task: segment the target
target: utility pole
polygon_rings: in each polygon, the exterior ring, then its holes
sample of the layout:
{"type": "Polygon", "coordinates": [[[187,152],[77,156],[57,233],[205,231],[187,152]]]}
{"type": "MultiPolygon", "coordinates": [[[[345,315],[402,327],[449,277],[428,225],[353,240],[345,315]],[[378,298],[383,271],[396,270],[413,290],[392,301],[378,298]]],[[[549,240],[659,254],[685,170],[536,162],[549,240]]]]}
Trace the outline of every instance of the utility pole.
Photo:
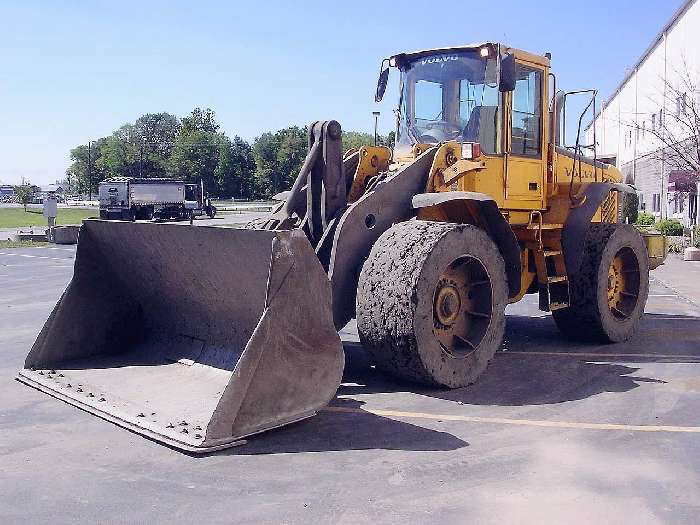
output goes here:
{"type": "Polygon", "coordinates": [[[144,147],[143,140],[141,140],[140,147],[140,153],[139,172],[139,177],[142,177],[143,157],[144,151],[144,147]]]}
{"type": "Polygon", "coordinates": [[[89,199],[87,200],[91,201],[92,199],[92,189],[91,166],[91,141],[88,141],[88,149],[87,172],[88,176],[89,194],[89,199]]]}
{"type": "Polygon", "coordinates": [[[377,146],[378,138],[378,120],[380,113],[379,111],[373,111],[372,114],[373,114],[375,119],[374,126],[374,146],[377,146]]]}

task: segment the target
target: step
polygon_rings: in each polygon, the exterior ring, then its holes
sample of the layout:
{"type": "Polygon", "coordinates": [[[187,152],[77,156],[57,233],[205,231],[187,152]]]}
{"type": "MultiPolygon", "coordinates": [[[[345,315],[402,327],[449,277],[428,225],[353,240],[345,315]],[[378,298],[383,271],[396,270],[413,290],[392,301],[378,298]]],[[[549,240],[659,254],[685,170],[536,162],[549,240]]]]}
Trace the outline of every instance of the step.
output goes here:
{"type": "Polygon", "coordinates": [[[549,306],[549,311],[560,310],[558,309],[568,308],[570,304],[566,303],[558,303],[554,302],[556,303],[550,303],[549,306]]]}
{"type": "Polygon", "coordinates": [[[544,257],[548,257],[557,256],[562,254],[561,250],[545,250],[543,251],[544,257]]]}
{"type": "Polygon", "coordinates": [[[552,276],[548,277],[548,282],[551,283],[565,282],[569,279],[568,278],[567,276],[552,276]]]}
{"type": "Polygon", "coordinates": [[[532,223],[527,226],[527,230],[547,230],[562,229],[564,224],[554,223],[544,223],[540,225],[536,223],[532,223]]]}

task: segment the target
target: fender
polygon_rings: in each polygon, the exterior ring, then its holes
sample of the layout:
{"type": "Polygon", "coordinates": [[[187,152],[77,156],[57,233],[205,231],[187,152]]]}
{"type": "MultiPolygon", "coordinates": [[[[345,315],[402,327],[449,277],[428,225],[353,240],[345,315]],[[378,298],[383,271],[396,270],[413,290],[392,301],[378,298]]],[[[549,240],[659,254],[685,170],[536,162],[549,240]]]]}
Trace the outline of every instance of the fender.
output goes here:
{"type": "Polygon", "coordinates": [[[584,240],[590,223],[593,216],[610,191],[617,191],[621,193],[628,193],[637,194],[631,185],[621,183],[593,182],[588,184],[583,195],[585,199],[581,205],[571,210],[565,222],[562,233],[562,245],[567,274],[573,274],[578,271],[584,246],[584,240]]]}
{"type": "Polygon", "coordinates": [[[327,238],[332,240],[328,270],[328,276],[331,282],[335,326],[339,331],[355,315],[357,284],[361,269],[377,239],[395,223],[405,221],[415,217],[416,213],[410,202],[413,196],[425,189],[429,172],[437,147],[431,147],[410,164],[406,165],[390,176],[379,181],[373,189],[351,204],[337,220],[335,230],[329,230],[327,238]]]}
{"type": "Polygon", "coordinates": [[[449,191],[451,192],[427,193],[416,194],[412,200],[412,204],[415,209],[435,207],[443,207],[449,217],[469,216],[471,222],[485,230],[496,244],[504,259],[509,291],[509,298],[513,298],[520,292],[521,282],[521,249],[513,230],[499,210],[495,201],[489,195],[477,192],[449,191]],[[461,211],[459,214],[449,213],[450,209],[461,211]]]}

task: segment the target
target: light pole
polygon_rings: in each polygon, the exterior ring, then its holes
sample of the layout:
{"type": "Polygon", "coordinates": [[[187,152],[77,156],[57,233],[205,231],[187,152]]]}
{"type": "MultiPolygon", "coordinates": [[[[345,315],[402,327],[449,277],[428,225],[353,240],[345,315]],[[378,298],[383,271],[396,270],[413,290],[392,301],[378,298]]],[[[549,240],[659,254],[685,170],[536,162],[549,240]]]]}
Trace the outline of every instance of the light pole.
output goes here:
{"type": "Polygon", "coordinates": [[[372,113],[374,116],[375,121],[374,124],[374,146],[377,146],[378,136],[378,120],[380,113],[379,111],[373,111],[372,113]]]}
{"type": "Polygon", "coordinates": [[[91,167],[91,141],[88,141],[88,149],[87,170],[89,190],[89,201],[92,201],[92,190],[91,167]]]}

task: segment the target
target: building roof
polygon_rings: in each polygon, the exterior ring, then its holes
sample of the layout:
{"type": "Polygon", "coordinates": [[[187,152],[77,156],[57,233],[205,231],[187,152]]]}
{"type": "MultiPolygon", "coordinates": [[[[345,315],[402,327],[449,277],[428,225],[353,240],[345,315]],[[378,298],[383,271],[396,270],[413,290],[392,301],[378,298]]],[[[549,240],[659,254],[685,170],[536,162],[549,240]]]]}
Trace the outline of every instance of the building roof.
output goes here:
{"type": "Polygon", "coordinates": [[[638,69],[653,51],[663,40],[664,36],[697,0],[684,0],[681,6],[675,12],[636,62],[633,67],[629,69],[622,80],[612,93],[601,106],[592,120],[584,129],[588,130],[592,124],[597,118],[606,108],[612,100],[616,97],[638,69]]]}

